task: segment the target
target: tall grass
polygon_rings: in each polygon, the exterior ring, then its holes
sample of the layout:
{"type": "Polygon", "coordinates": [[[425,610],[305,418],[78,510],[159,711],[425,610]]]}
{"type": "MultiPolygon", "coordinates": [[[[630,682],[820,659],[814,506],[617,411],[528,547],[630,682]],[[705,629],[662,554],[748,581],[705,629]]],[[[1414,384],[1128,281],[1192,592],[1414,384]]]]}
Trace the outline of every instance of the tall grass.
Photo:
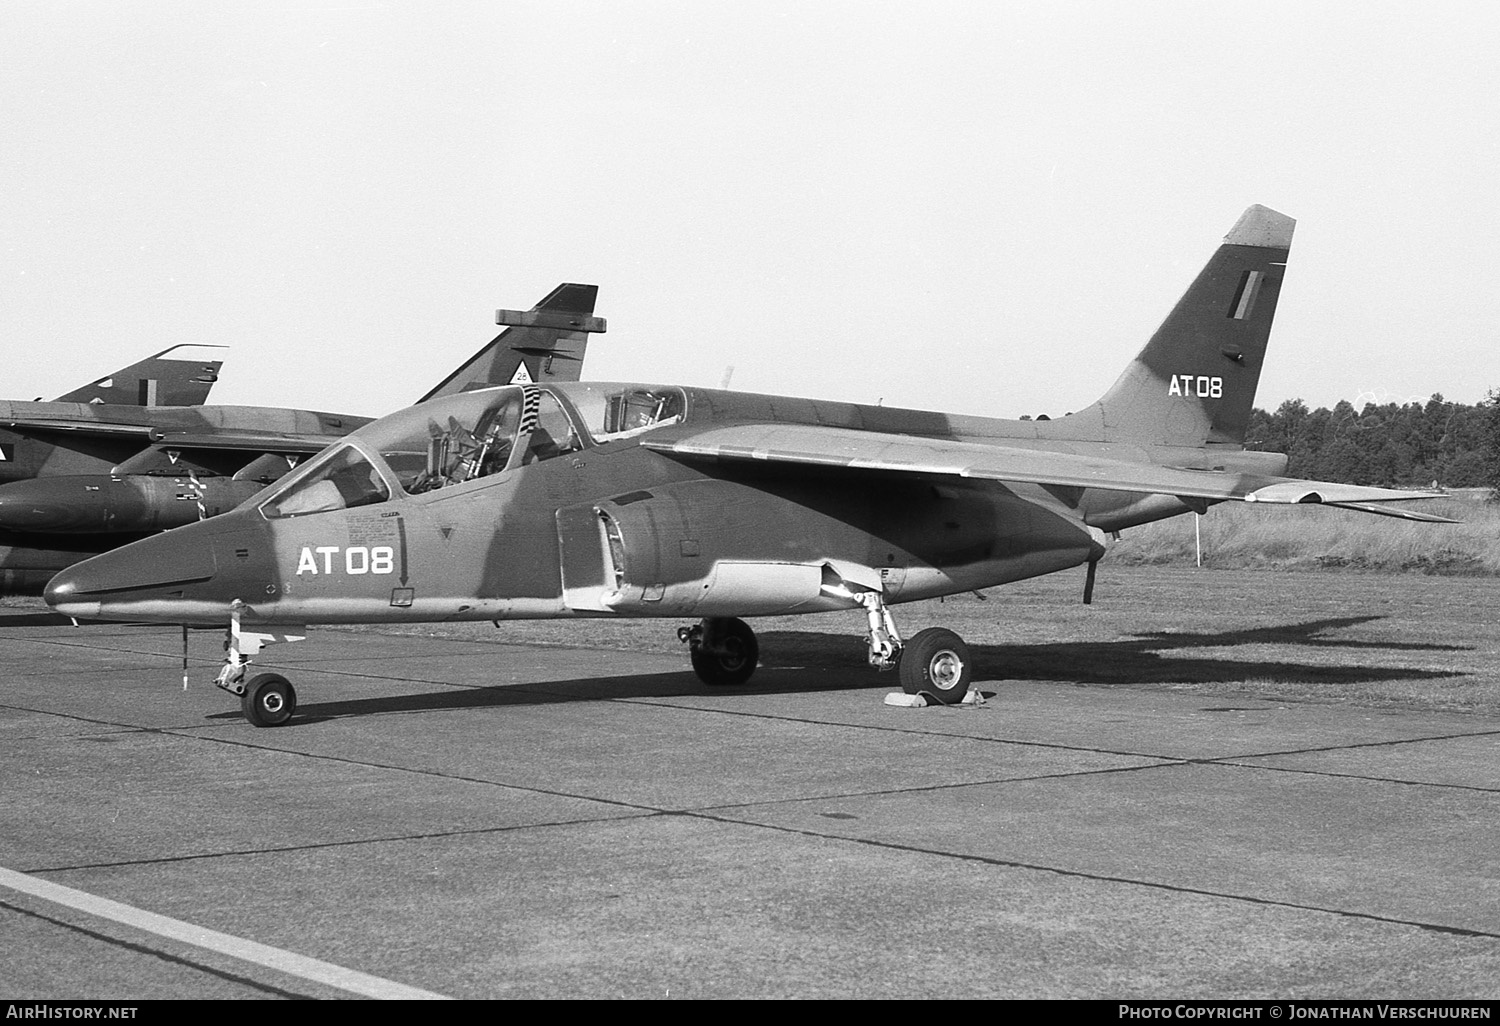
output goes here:
{"type": "MultiPolygon", "coordinates": [[[[1500,505],[1460,499],[1445,499],[1411,504],[1411,508],[1461,520],[1459,524],[1424,524],[1312,505],[1276,506],[1228,502],[1211,508],[1200,520],[1204,566],[1232,568],[1325,568],[1472,575],[1500,575],[1500,505]]],[[[1126,530],[1111,547],[1108,560],[1121,563],[1194,565],[1195,557],[1194,518],[1189,514],[1126,530]]]]}

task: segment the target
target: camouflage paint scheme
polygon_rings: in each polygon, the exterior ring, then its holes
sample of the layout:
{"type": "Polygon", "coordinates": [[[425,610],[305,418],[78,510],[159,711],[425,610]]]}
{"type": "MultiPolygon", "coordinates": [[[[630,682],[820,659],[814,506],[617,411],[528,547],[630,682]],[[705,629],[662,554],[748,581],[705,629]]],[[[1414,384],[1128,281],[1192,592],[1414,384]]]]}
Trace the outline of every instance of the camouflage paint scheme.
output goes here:
{"type": "MultiPolygon", "coordinates": [[[[699,634],[680,632],[698,657],[707,637],[732,629],[754,655],[753,634],[735,618],[853,608],[869,616],[872,662],[884,666],[899,658],[901,644],[885,606],[1007,583],[1099,560],[1113,531],[1225,501],[1318,502],[1420,520],[1440,520],[1373,503],[1430,495],[1279,478],[1285,456],[1244,451],[1242,444],[1291,242],[1293,220],[1261,206],[1248,210],[1142,352],[1100,402],[1060,420],[1016,421],[664,385],[595,382],[502,388],[425,403],[367,426],[234,512],[82,563],[52,581],[47,600],[69,615],[231,625],[231,640],[261,630],[270,641],[305,624],[611,616],[703,618],[699,634]]],[[[967,652],[953,635],[940,646],[956,685],[967,652]]]]}

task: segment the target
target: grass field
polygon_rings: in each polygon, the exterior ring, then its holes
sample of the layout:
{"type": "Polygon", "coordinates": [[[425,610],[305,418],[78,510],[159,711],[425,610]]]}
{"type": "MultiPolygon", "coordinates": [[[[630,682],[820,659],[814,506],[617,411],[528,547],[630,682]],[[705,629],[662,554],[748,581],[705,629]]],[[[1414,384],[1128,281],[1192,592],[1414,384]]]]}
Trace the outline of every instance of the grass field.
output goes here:
{"type": "MultiPolygon", "coordinates": [[[[1217,567],[1324,568],[1468,575],[1500,575],[1500,504],[1452,498],[1410,504],[1410,508],[1459,520],[1459,524],[1424,524],[1317,506],[1260,506],[1232,501],[1211,508],[1200,521],[1204,564],[1217,567]]],[[[1194,566],[1195,560],[1194,517],[1189,514],[1129,529],[1112,548],[1109,559],[1118,563],[1194,566]]]]}

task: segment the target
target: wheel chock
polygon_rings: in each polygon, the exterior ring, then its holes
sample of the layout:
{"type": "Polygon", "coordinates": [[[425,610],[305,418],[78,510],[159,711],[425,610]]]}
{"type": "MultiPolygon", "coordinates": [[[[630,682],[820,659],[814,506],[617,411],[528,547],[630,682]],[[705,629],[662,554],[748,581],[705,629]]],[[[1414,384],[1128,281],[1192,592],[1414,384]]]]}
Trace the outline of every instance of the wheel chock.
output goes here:
{"type": "MultiPolygon", "coordinates": [[[[889,706],[913,708],[921,708],[936,704],[923,694],[912,695],[901,692],[890,692],[885,696],[884,704],[889,706]]],[[[986,700],[978,688],[971,688],[964,696],[959,705],[980,705],[985,704],[986,700]]]]}

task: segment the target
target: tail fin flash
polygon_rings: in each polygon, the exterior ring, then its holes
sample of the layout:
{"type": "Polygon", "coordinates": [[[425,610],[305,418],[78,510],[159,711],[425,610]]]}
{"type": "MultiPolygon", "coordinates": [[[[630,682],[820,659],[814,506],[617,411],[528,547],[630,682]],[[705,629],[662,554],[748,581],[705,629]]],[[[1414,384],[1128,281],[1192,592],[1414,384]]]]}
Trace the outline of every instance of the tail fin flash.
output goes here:
{"type": "Polygon", "coordinates": [[[205,402],[222,366],[223,346],[186,344],[175,346],[58,397],[56,402],[148,406],[196,406],[205,402]]]}
{"type": "Polygon", "coordinates": [[[1241,445],[1248,425],[1296,221],[1258,204],[1245,211],[1211,259],[1137,357],[1100,401],[1068,418],[1052,421],[1050,434],[1176,446],[1241,445]]]}
{"type": "Polygon", "coordinates": [[[579,381],[589,335],[606,331],[606,320],[592,316],[599,287],[593,285],[567,283],[561,284],[528,311],[497,310],[496,322],[508,328],[420,399],[424,401],[449,394],[516,382],[579,381]]]}

